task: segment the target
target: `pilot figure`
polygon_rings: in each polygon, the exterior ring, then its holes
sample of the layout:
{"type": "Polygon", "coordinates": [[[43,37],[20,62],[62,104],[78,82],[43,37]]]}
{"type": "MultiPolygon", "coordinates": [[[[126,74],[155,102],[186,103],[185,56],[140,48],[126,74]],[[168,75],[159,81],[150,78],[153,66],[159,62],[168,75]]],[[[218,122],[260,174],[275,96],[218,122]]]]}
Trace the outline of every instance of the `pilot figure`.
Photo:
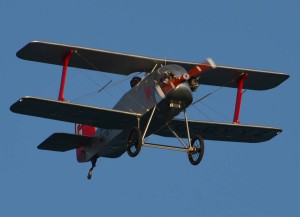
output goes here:
{"type": "Polygon", "coordinates": [[[141,80],[141,78],[136,76],[132,78],[130,82],[130,85],[132,88],[136,86],[141,80]]]}

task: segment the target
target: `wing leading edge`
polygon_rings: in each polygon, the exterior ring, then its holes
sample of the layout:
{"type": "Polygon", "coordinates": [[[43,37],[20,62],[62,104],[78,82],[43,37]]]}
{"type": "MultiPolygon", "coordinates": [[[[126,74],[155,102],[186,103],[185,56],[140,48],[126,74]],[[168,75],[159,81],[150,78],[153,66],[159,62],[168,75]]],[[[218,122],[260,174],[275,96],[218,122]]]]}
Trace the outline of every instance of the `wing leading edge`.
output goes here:
{"type": "MultiPolygon", "coordinates": [[[[269,127],[237,124],[223,123],[210,122],[189,120],[189,127],[191,135],[200,135],[206,140],[226,141],[237,142],[255,143],[268,141],[283,131],[281,129],[269,127]]],[[[168,123],[170,127],[175,130],[178,135],[183,138],[187,138],[186,127],[184,120],[175,119],[168,123]]],[[[156,134],[165,137],[175,137],[166,126],[156,134]]]]}
{"type": "MultiPolygon", "coordinates": [[[[82,47],[47,42],[33,41],[24,46],[22,49],[17,52],[17,56],[22,59],[59,65],[63,65],[64,59],[71,50],[77,51],[70,57],[69,66],[73,67],[106,72],[124,75],[128,75],[135,72],[150,72],[156,65],[160,66],[163,65],[176,64],[184,67],[187,71],[199,65],[198,63],[170,60],[128,54],[82,47]]],[[[283,73],[267,71],[248,69],[229,67],[221,66],[217,66],[214,69],[203,72],[199,81],[202,84],[218,86],[237,87],[236,81],[242,73],[247,73],[248,77],[245,82],[244,89],[263,90],[274,88],[287,79],[289,75],[283,73]]]]}
{"type": "Polygon", "coordinates": [[[121,111],[112,109],[108,109],[65,102],[28,96],[29,97],[24,97],[19,100],[10,107],[10,111],[17,113],[39,117],[68,122],[77,123],[94,126],[99,128],[112,129],[125,129],[130,123],[135,124],[137,123],[137,118],[141,116],[140,114],[121,111]]]}

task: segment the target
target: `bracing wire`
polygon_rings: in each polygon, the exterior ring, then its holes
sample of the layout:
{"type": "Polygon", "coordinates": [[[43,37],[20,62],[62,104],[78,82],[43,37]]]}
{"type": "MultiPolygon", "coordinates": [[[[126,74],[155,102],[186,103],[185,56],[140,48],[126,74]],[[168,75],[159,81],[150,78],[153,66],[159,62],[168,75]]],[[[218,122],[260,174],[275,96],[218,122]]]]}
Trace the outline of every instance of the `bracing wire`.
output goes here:
{"type": "Polygon", "coordinates": [[[111,80],[101,88],[98,92],[99,94],[103,89],[104,91],[104,87],[105,88],[113,81],[111,80]]]}
{"type": "Polygon", "coordinates": [[[208,116],[208,115],[203,112],[197,107],[194,105],[192,105],[194,109],[195,109],[209,120],[212,121],[214,120],[208,116]]]}
{"type": "MultiPolygon", "coordinates": [[[[94,68],[95,71],[100,71],[96,66],[89,61],[82,55],[77,51],[76,54],[89,65],[93,68],[94,68]]],[[[103,75],[107,80],[111,80],[109,77],[104,74],[103,75]]],[[[95,83],[99,86],[98,87],[100,86],[97,82],[95,83]]]]}
{"type": "MultiPolygon", "coordinates": [[[[122,80],[113,84],[111,84],[112,80],[107,76],[106,77],[105,73],[103,74],[106,79],[110,81],[105,85],[102,87],[93,79],[89,76],[87,76],[84,72],[83,74],[86,78],[93,82],[97,87],[97,90],[94,91],[77,98],[72,100],[72,101],[76,101],[81,100],[85,98],[90,97],[93,95],[95,95],[103,91],[103,90],[112,97],[116,99],[116,96],[115,96],[108,91],[107,89],[113,88],[115,86],[119,85],[124,82],[127,81],[133,77],[138,75],[142,73],[143,72],[139,72],[139,73],[129,76],[122,80]]],[[[76,53],[80,58],[97,71],[100,71],[96,66],[89,61],[82,55],[77,51],[76,52],[76,53]]],[[[133,112],[129,107],[129,106],[124,103],[122,103],[123,105],[131,111],[133,112]]],[[[142,104],[136,100],[137,104],[144,108],[142,104]]],[[[157,64],[156,64],[152,71],[156,68],[157,64]]]]}
{"type": "Polygon", "coordinates": [[[241,76],[242,75],[239,75],[235,77],[222,85],[217,88],[213,91],[207,94],[203,97],[202,97],[191,104],[193,105],[203,100],[209,96],[210,96],[215,93],[219,91],[223,88],[227,86],[227,85],[231,83],[241,76]]]}
{"type": "Polygon", "coordinates": [[[112,81],[111,79],[110,81],[98,90],[93,91],[82,96],[74,99],[71,101],[78,101],[84,98],[86,98],[93,95],[97,94],[104,90],[112,81]]]}
{"type": "Polygon", "coordinates": [[[224,119],[225,120],[229,122],[230,122],[230,118],[227,117],[227,116],[220,112],[208,105],[203,102],[201,102],[201,104],[218,115],[224,119]]]}
{"type": "MultiPolygon", "coordinates": [[[[210,120],[212,121],[212,119],[210,118],[205,114],[198,109],[195,105],[200,102],[201,102],[202,106],[203,105],[207,108],[214,112],[223,118],[228,121],[229,120],[231,120],[223,114],[214,109],[206,104],[202,102],[205,99],[219,91],[223,88],[227,86],[227,85],[231,83],[240,77],[242,75],[239,75],[230,80],[225,83],[214,90],[215,91],[210,92],[204,96],[197,100],[191,104],[195,109],[205,116],[210,120]]],[[[246,91],[245,89],[243,93],[246,91]]]]}

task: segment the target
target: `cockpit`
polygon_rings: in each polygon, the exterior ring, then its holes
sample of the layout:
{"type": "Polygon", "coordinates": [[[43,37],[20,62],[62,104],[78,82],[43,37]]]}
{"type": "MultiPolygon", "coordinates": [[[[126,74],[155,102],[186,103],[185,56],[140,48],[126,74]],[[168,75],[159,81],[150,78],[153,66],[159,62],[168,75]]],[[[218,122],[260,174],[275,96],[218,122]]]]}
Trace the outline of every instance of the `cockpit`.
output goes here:
{"type": "Polygon", "coordinates": [[[136,76],[132,78],[130,82],[130,84],[131,88],[135,87],[141,80],[141,78],[137,76],[136,76]]]}

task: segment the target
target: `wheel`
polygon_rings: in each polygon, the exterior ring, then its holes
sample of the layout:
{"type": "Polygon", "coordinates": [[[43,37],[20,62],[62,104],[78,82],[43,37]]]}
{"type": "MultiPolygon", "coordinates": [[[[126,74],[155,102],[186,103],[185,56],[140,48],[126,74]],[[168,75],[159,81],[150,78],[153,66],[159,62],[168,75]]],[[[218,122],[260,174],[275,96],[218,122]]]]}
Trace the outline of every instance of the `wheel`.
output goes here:
{"type": "Polygon", "coordinates": [[[142,143],[142,134],[139,128],[133,128],[130,132],[128,137],[127,144],[127,152],[130,157],[136,157],[139,153],[141,149],[142,143]]]}
{"type": "Polygon", "coordinates": [[[204,153],[204,141],[202,137],[198,135],[194,135],[196,136],[191,140],[191,146],[193,150],[192,150],[188,152],[188,156],[189,160],[192,165],[198,165],[201,161],[203,157],[204,153]]]}

